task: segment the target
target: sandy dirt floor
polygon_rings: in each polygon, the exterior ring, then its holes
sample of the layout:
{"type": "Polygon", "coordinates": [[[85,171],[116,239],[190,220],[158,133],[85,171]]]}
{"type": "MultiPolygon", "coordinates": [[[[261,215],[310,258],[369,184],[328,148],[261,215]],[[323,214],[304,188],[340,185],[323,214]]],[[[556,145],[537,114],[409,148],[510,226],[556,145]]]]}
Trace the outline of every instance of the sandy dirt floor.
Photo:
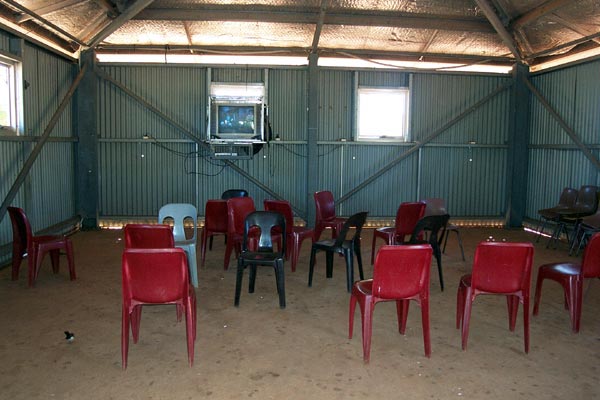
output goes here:
{"type": "MultiPolygon", "coordinates": [[[[568,314],[563,307],[562,289],[555,282],[545,281],[539,317],[532,318],[530,354],[523,352],[522,307],[515,332],[509,332],[505,297],[481,296],[474,302],[468,351],[461,351],[459,331],[455,329],[456,291],[460,276],[470,271],[476,243],[491,236],[498,240],[531,241],[536,237],[521,230],[461,229],[467,260],[463,263],[455,236],[451,236],[443,259],[446,290],[441,292],[434,262],[431,277],[431,358],[424,357],[420,310],[412,303],[405,336],[398,334],[393,303],[378,304],[374,312],[371,364],[363,363],[359,312],[355,316],[355,338],[348,340],[348,306],[343,259],[336,256],[333,279],[325,279],[325,258],[320,252],[312,288],[307,287],[309,246],[305,241],[297,271],[292,274],[286,262],[287,309],[279,310],[273,271],[268,268],[259,269],[255,294],[249,294],[245,285],[239,308],[234,308],[235,261],[227,272],[222,269],[223,239],[218,237],[204,267],[199,268],[197,341],[194,367],[188,367],[184,323],[177,323],[174,306],[144,307],[139,344],[130,343],[128,369],[122,370],[120,353],[122,232],[116,229],[73,234],[78,280],[70,282],[63,256],[59,275],[53,275],[47,257],[35,288],[26,287],[26,262],[22,264],[20,280],[10,281],[10,267],[0,271],[0,301],[2,305],[0,384],[0,399],[347,399],[351,398],[394,399],[585,399],[600,398],[598,383],[600,360],[600,283],[597,279],[586,285],[580,334],[571,333],[568,314]],[[76,339],[68,343],[63,332],[72,331],[76,339]]],[[[562,260],[579,261],[567,255],[566,242],[554,250],[545,250],[545,238],[535,245],[533,283],[540,264],[562,260]]],[[[362,237],[366,276],[371,278],[370,249],[372,231],[367,229],[362,237]]]]}

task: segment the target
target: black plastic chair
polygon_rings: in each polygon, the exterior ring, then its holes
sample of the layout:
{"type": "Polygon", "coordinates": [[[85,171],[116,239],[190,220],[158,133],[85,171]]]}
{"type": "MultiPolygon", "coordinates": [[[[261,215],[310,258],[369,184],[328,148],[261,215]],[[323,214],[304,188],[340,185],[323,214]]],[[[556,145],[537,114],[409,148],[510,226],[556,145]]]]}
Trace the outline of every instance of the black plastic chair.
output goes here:
{"type": "Polygon", "coordinates": [[[249,193],[246,190],[242,189],[230,189],[225,191],[224,191],[221,196],[222,201],[223,200],[227,200],[232,198],[241,197],[249,197],[249,193]]]}
{"type": "Polygon", "coordinates": [[[565,233],[567,237],[567,242],[571,243],[574,238],[577,227],[582,218],[595,214],[598,207],[598,187],[591,185],[584,185],[579,189],[577,199],[574,205],[571,207],[556,211],[559,215],[558,223],[554,232],[547,244],[546,249],[552,243],[556,244],[560,239],[561,233],[565,233]],[[569,239],[568,227],[573,227],[573,238],[569,239]]]}
{"type": "Polygon", "coordinates": [[[243,274],[246,267],[250,266],[249,281],[249,293],[254,293],[256,274],[256,267],[260,265],[273,267],[275,271],[276,282],[279,298],[280,308],[286,308],[285,293],[284,270],[284,262],[286,243],[286,235],[276,235],[281,238],[282,244],[279,248],[279,251],[275,251],[273,243],[274,243],[272,232],[273,228],[277,227],[277,232],[285,232],[285,219],[283,215],[277,212],[263,211],[254,211],[245,218],[244,234],[242,248],[238,261],[234,306],[239,306],[240,297],[243,274]],[[254,231],[258,228],[260,231],[260,235],[249,235],[250,230],[254,231]]]}
{"type": "Polygon", "coordinates": [[[577,200],[578,192],[577,190],[572,188],[566,187],[561,193],[558,204],[552,207],[538,210],[538,213],[541,218],[541,220],[536,229],[538,236],[535,242],[538,242],[541,235],[547,223],[550,222],[557,224],[560,216],[558,211],[568,209],[574,206],[577,200]]]}
{"type": "Polygon", "coordinates": [[[344,223],[338,235],[335,239],[330,239],[318,241],[313,243],[311,251],[309,272],[308,287],[312,287],[312,282],[316,252],[321,250],[326,252],[326,277],[331,279],[333,268],[333,253],[343,254],[346,264],[347,286],[347,291],[350,292],[354,281],[354,275],[353,258],[355,253],[357,258],[360,279],[364,280],[362,261],[360,246],[360,234],[367,217],[368,212],[360,212],[348,218],[344,223]],[[351,239],[346,239],[348,233],[351,228],[356,229],[351,239]]]}
{"type": "Polygon", "coordinates": [[[441,289],[443,292],[444,288],[441,257],[441,251],[439,245],[439,240],[438,236],[439,232],[443,230],[447,223],[450,217],[447,213],[443,215],[433,215],[427,216],[418,221],[409,241],[407,244],[430,244],[437,262],[439,276],[441,289]],[[423,235],[424,230],[429,233],[427,240],[420,239],[423,235]]]}

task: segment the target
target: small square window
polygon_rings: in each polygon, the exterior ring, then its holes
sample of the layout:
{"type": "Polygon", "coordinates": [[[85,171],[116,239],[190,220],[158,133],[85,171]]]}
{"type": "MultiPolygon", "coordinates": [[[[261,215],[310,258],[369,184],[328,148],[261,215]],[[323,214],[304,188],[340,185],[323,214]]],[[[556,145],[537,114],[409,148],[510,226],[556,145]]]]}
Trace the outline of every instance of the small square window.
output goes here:
{"type": "Polygon", "coordinates": [[[22,102],[20,89],[17,83],[20,82],[20,73],[21,69],[20,62],[0,55],[0,133],[9,133],[18,134],[21,130],[21,125],[20,121],[21,115],[20,111],[22,102]]]}
{"type": "Polygon", "coordinates": [[[408,141],[408,136],[409,88],[371,88],[359,87],[357,99],[357,140],[382,141],[408,141]]]}

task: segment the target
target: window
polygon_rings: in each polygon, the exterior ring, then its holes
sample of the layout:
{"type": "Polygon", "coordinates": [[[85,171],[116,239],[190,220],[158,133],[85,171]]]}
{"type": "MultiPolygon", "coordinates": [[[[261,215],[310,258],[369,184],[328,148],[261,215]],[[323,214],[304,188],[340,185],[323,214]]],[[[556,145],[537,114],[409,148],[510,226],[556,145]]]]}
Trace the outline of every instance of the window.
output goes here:
{"type": "Polygon", "coordinates": [[[20,122],[21,118],[21,111],[22,97],[20,88],[17,83],[20,82],[21,63],[11,58],[0,55],[0,132],[4,133],[8,132],[18,134],[22,125],[20,122]]]}
{"type": "Polygon", "coordinates": [[[357,110],[357,140],[398,141],[408,141],[409,88],[374,88],[358,87],[357,110]]]}

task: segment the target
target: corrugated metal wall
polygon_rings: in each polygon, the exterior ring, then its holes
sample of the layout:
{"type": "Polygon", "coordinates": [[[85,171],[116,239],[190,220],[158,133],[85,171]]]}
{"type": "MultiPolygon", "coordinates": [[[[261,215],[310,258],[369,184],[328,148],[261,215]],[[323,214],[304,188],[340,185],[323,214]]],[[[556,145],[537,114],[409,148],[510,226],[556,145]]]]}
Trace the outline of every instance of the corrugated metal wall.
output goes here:
{"type": "MultiPolygon", "coordinates": [[[[25,161],[36,143],[26,138],[41,135],[67,92],[74,78],[75,66],[70,62],[24,42],[22,59],[23,63],[23,80],[24,84],[23,97],[25,135],[18,141],[9,140],[5,141],[0,140],[0,166],[2,173],[0,196],[3,200],[13,184],[25,161]]],[[[74,151],[75,139],[72,138],[75,133],[72,108],[72,104],[65,109],[51,134],[50,141],[46,143],[12,204],[24,208],[30,220],[33,230],[37,231],[67,220],[75,215],[75,170],[74,151]]],[[[13,238],[8,214],[0,223],[0,245],[9,244],[13,238]]],[[[9,53],[10,34],[1,34],[0,49],[9,53]]],[[[8,254],[3,254],[5,260],[8,254]]]]}
{"type": "MultiPolygon", "coordinates": [[[[209,160],[201,147],[198,155],[183,156],[195,152],[195,145],[173,127],[107,82],[99,82],[99,124],[102,141],[100,155],[101,187],[100,214],[105,216],[134,215],[155,215],[162,204],[169,201],[185,201],[197,204],[200,212],[206,200],[217,197],[227,188],[240,187],[248,189],[258,205],[269,195],[221,162],[209,160]],[[162,165],[155,171],[146,165],[152,164],[149,157],[162,165]],[[149,134],[159,141],[142,141],[143,134],[149,134]],[[168,186],[163,179],[173,180],[168,186]]],[[[340,205],[338,212],[345,215],[367,208],[372,216],[394,216],[399,202],[428,197],[443,197],[448,200],[450,212],[456,215],[481,216],[501,216],[505,207],[506,140],[508,136],[509,94],[507,90],[445,132],[429,145],[409,156],[340,205]],[[462,189],[463,185],[487,189],[478,193],[476,205],[472,192],[462,189]]],[[[389,145],[352,142],[354,82],[367,86],[408,86],[411,77],[407,72],[355,71],[324,69],[319,75],[319,167],[318,186],[333,191],[336,198],[343,196],[411,148],[415,143],[389,145]]],[[[261,68],[211,68],[210,77],[213,82],[265,82],[268,86],[269,112],[274,134],[282,140],[268,144],[251,160],[236,161],[237,166],[306,213],[306,184],[307,70],[300,68],[262,69],[261,68]]],[[[194,66],[121,66],[102,66],[109,74],[189,130],[204,137],[206,108],[206,68],[194,66]]],[[[423,140],[435,130],[511,78],[482,76],[415,74],[412,80],[412,105],[411,124],[413,140],[423,140]]]]}
{"type": "MultiPolygon", "coordinates": [[[[530,133],[531,137],[528,188],[527,215],[532,218],[537,218],[537,210],[553,206],[557,202],[563,187],[578,188],[583,185],[600,185],[600,177],[597,169],[584,155],[551,115],[533,95],[531,101],[531,110],[530,133]]],[[[560,70],[538,75],[532,78],[532,83],[546,100],[567,124],[592,151],[596,158],[599,158],[600,136],[600,81],[599,77],[600,61],[595,61],[560,70]]]]}

